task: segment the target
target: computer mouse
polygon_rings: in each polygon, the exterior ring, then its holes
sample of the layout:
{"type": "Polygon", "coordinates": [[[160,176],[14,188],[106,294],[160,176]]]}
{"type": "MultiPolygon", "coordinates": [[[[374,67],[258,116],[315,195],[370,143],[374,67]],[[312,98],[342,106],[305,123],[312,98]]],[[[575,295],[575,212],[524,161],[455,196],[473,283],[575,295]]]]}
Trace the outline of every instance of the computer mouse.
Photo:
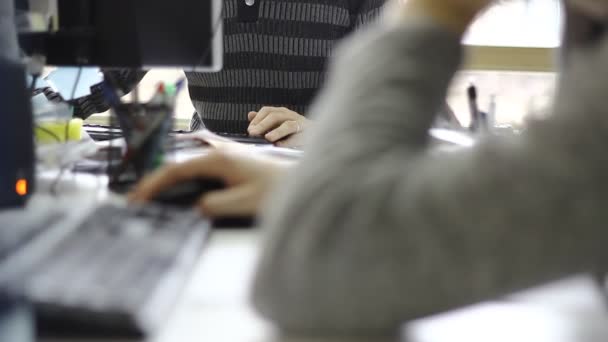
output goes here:
{"type": "Polygon", "coordinates": [[[208,192],[220,190],[226,187],[225,183],[221,180],[216,178],[199,178],[195,179],[182,181],[162,191],[152,198],[151,202],[159,204],[186,208],[195,206],[196,204],[204,194],[208,192]]]}
{"type": "MultiPolygon", "coordinates": [[[[158,204],[182,208],[190,208],[196,205],[196,204],[205,193],[218,190],[224,189],[226,186],[224,182],[218,179],[208,178],[199,178],[180,182],[161,192],[151,199],[150,201],[158,204]]],[[[227,217],[216,218],[211,221],[213,228],[227,229],[244,228],[253,228],[256,224],[256,218],[251,216],[233,216],[227,217]]]]}

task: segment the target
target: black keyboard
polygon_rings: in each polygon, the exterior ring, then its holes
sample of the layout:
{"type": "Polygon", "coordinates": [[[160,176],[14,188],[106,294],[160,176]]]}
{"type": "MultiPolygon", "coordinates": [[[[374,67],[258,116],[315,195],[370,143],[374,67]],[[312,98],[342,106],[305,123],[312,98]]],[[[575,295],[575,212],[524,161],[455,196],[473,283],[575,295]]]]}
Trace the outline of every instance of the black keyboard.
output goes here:
{"type": "MultiPolygon", "coordinates": [[[[106,141],[111,139],[115,139],[119,138],[123,136],[122,130],[120,127],[103,125],[89,124],[85,124],[83,127],[89,136],[95,141],[106,141]]],[[[189,131],[181,130],[174,130],[170,133],[174,135],[189,133],[189,131]]]]}
{"type": "Polygon", "coordinates": [[[236,141],[241,143],[252,144],[265,145],[272,144],[272,143],[265,139],[261,137],[252,137],[245,133],[233,133],[219,132],[215,132],[216,135],[236,141]]]}
{"type": "Polygon", "coordinates": [[[65,214],[58,211],[49,210],[38,212],[37,215],[24,215],[23,210],[13,210],[0,212],[0,261],[15,253],[21,248],[25,246],[46,229],[46,227],[54,224],[65,218],[65,214]]]}
{"type": "Polygon", "coordinates": [[[98,141],[105,141],[122,137],[122,131],[119,127],[115,127],[100,125],[85,124],[84,127],[87,133],[93,140],[98,141]]]}
{"type": "MultiPolygon", "coordinates": [[[[104,141],[117,138],[122,137],[122,130],[118,127],[87,124],[83,126],[91,138],[96,141],[104,141]]],[[[214,132],[216,135],[239,142],[249,144],[267,145],[272,143],[261,137],[252,137],[245,133],[214,132]]],[[[175,135],[180,134],[189,133],[188,131],[180,130],[175,130],[171,133],[175,135]]]]}
{"type": "Polygon", "coordinates": [[[134,207],[127,207],[116,205],[103,205],[80,218],[72,216],[48,228],[0,263],[0,285],[10,293],[24,297],[34,305],[39,332],[41,336],[128,337],[143,337],[152,335],[166,320],[179,293],[189,276],[208,234],[210,224],[193,211],[150,205],[134,207]]]}

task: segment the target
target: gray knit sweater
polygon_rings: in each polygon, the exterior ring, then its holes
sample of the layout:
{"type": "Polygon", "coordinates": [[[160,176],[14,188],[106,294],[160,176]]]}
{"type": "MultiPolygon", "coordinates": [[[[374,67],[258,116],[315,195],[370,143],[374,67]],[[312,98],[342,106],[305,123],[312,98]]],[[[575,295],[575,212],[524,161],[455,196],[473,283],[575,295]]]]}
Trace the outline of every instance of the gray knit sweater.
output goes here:
{"type": "Polygon", "coordinates": [[[430,153],[427,133],[463,54],[458,36],[432,23],[417,22],[391,29],[378,27],[356,35],[339,50],[325,90],[312,110],[320,122],[304,159],[267,206],[263,226],[269,230],[253,289],[253,301],[258,310],[286,331],[302,334],[395,334],[400,323],[491,298],[579,272],[593,271],[608,266],[608,230],[604,229],[608,218],[608,152],[608,110],[606,105],[608,41],[603,38],[573,53],[563,72],[551,119],[532,123],[526,133],[515,141],[491,137],[472,148],[445,155],[430,153]]]}

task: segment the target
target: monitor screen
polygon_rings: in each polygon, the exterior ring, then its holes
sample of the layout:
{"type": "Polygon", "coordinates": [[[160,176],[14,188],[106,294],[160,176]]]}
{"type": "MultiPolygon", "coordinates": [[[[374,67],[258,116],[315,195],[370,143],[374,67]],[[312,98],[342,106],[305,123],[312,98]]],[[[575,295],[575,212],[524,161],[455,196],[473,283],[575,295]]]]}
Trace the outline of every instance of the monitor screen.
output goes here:
{"type": "Polygon", "coordinates": [[[222,44],[222,0],[199,1],[195,0],[58,0],[58,31],[51,33],[24,33],[20,35],[21,47],[29,54],[38,53],[46,56],[48,65],[65,66],[98,66],[108,68],[179,68],[188,71],[216,71],[221,69],[223,53],[222,44]]]}

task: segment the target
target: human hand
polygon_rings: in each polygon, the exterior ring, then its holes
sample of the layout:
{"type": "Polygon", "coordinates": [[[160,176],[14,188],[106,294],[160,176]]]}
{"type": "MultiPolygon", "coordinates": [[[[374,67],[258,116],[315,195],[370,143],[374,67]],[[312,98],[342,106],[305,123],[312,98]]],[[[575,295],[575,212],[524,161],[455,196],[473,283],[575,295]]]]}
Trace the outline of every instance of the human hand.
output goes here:
{"type": "Polygon", "coordinates": [[[248,155],[223,152],[212,152],[211,154],[179,164],[175,164],[164,167],[142,180],[128,197],[131,202],[145,202],[150,200],[158,193],[182,181],[198,178],[219,178],[226,184],[226,188],[218,191],[209,192],[201,197],[196,206],[199,211],[208,217],[245,216],[256,215],[264,199],[287,168],[286,164],[269,159],[255,158],[248,155]]]}
{"type": "Polygon", "coordinates": [[[270,107],[266,106],[257,112],[251,112],[247,115],[250,122],[248,129],[249,134],[253,136],[262,136],[267,140],[279,146],[286,147],[298,147],[303,145],[303,132],[310,127],[311,121],[305,117],[295,112],[283,107],[270,107]]]}

